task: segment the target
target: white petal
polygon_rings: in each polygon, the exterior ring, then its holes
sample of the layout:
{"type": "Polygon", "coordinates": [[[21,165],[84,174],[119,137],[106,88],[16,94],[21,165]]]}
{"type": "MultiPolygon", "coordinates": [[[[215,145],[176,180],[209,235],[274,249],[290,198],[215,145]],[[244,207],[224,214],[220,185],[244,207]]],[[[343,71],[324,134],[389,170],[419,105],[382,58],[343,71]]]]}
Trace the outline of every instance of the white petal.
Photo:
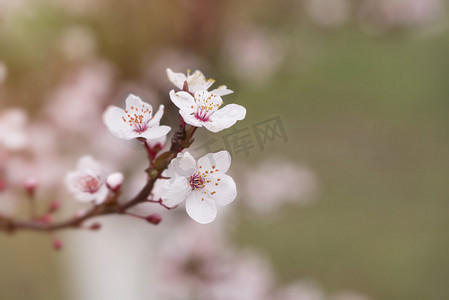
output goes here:
{"type": "Polygon", "coordinates": [[[81,202],[89,202],[96,201],[96,200],[95,194],[86,192],[78,191],[78,192],[74,194],[75,199],[81,202]]]}
{"type": "Polygon", "coordinates": [[[205,224],[209,223],[215,220],[217,213],[217,209],[215,203],[215,201],[198,191],[199,192],[191,192],[186,201],[186,210],[189,216],[198,223],[205,224]]]}
{"type": "Polygon", "coordinates": [[[236,123],[236,121],[244,119],[246,115],[246,109],[242,106],[235,104],[230,104],[217,111],[211,115],[209,122],[205,122],[204,125],[207,129],[213,132],[218,132],[222,130],[230,127],[236,123]]]}
{"type": "Polygon", "coordinates": [[[182,91],[175,93],[172,89],[169,94],[171,100],[179,109],[188,113],[192,113],[196,111],[197,109],[197,105],[196,105],[194,97],[189,93],[182,91]]]}
{"type": "Polygon", "coordinates": [[[137,107],[141,108],[143,107],[147,108],[152,112],[153,110],[151,105],[141,100],[141,98],[133,94],[129,94],[126,100],[126,108],[128,111],[132,107],[136,108],[137,107]]]}
{"type": "Polygon", "coordinates": [[[102,171],[101,165],[91,156],[87,155],[82,157],[78,160],[77,166],[77,170],[82,171],[88,171],[88,170],[92,172],[94,176],[98,176],[102,171]]]}
{"type": "Polygon", "coordinates": [[[219,173],[214,173],[207,178],[212,181],[207,184],[206,188],[211,192],[216,192],[210,196],[215,201],[217,205],[223,206],[227,205],[232,202],[236,198],[237,192],[236,185],[233,179],[229,176],[225,174],[219,173]]]}
{"type": "Polygon", "coordinates": [[[188,196],[191,191],[191,188],[186,177],[178,177],[174,178],[172,182],[169,182],[173,179],[164,180],[169,183],[162,187],[161,198],[164,204],[170,207],[174,207],[183,201],[187,199],[188,196]]]}
{"type": "Polygon", "coordinates": [[[224,95],[232,94],[233,92],[233,91],[229,89],[224,85],[222,85],[217,88],[211,91],[211,93],[221,96],[226,96],[224,95]]]}
{"type": "Polygon", "coordinates": [[[184,82],[185,82],[187,78],[186,77],[183,73],[177,73],[173,72],[170,68],[167,68],[166,70],[169,81],[171,81],[174,85],[180,89],[183,89],[184,82]]]}
{"type": "Polygon", "coordinates": [[[102,184],[102,185],[97,192],[92,194],[93,195],[93,199],[97,205],[98,205],[104,202],[106,199],[108,192],[108,190],[105,184],[102,184]]]}
{"type": "Polygon", "coordinates": [[[160,121],[164,113],[164,105],[160,105],[158,110],[155,114],[153,118],[149,121],[147,125],[150,127],[157,126],[160,124],[160,121]]]}
{"type": "Polygon", "coordinates": [[[168,134],[168,132],[172,129],[168,126],[162,125],[163,126],[151,127],[150,127],[139,135],[138,133],[136,137],[142,137],[148,139],[155,139],[163,137],[163,136],[168,134]]]}
{"type": "Polygon", "coordinates": [[[123,121],[122,117],[125,112],[124,110],[118,107],[113,106],[109,106],[103,114],[103,120],[105,124],[108,128],[111,133],[118,138],[123,139],[132,139],[128,136],[133,132],[133,128],[131,127],[123,121]]]}
{"type": "Polygon", "coordinates": [[[195,160],[189,152],[185,152],[185,153],[180,154],[179,153],[177,158],[173,159],[170,164],[170,173],[175,174],[177,175],[175,176],[187,177],[191,176],[197,169],[196,162],[195,160]]]}
{"type": "Polygon", "coordinates": [[[68,172],[65,177],[65,184],[67,188],[70,192],[75,193],[79,192],[79,190],[76,186],[76,183],[78,179],[79,175],[79,173],[77,172],[68,172]]]}
{"type": "Polygon", "coordinates": [[[194,115],[181,110],[179,112],[180,114],[183,118],[186,123],[193,126],[198,127],[202,127],[203,125],[205,123],[197,119],[194,115]]]}
{"type": "Polygon", "coordinates": [[[217,172],[226,173],[229,168],[231,164],[231,157],[228,151],[219,151],[221,152],[214,153],[210,153],[205,155],[198,160],[198,168],[202,170],[207,171],[206,170],[210,172],[212,171],[217,172]]]}

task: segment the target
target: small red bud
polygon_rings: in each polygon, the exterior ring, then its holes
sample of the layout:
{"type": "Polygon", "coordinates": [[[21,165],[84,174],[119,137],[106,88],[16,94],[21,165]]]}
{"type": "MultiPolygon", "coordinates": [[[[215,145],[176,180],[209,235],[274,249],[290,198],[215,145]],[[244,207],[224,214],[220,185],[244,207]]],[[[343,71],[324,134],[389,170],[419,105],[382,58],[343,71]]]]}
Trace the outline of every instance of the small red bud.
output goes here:
{"type": "Polygon", "coordinates": [[[53,248],[56,250],[60,250],[63,246],[63,245],[62,241],[58,240],[54,240],[53,243],[53,248]]]}
{"type": "Polygon", "coordinates": [[[61,204],[59,201],[56,200],[54,201],[50,204],[49,211],[51,213],[55,212],[60,208],[61,204]]]}
{"type": "Polygon", "coordinates": [[[31,198],[34,198],[35,190],[38,184],[36,179],[32,178],[28,178],[25,183],[25,188],[28,194],[31,198]]]}
{"type": "Polygon", "coordinates": [[[102,225],[99,223],[95,223],[89,226],[89,230],[96,231],[100,229],[101,229],[102,225]]]}
{"type": "Polygon", "coordinates": [[[161,216],[158,214],[154,214],[147,216],[145,219],[150,223],[156,225],[158,225],[162,220],[161,216]]]}

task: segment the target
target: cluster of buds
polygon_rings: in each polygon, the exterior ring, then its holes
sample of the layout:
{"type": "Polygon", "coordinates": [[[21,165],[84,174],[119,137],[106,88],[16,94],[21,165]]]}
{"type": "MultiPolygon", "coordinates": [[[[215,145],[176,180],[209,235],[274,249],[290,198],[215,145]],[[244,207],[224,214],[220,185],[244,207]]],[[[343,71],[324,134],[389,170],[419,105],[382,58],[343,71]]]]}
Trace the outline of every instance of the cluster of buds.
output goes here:
{"type": "MultiPolygon", "coordinates": [[[[211,91],[207,91],[215,81],[207,78],[198,70],[190,74],[176,73],[167,68],[168,79],[180,90],[170,90],[169,95],[171,101],[179,110],[179,126],[173,134],[170,148],[164,151],[171,128],[160,123],[164,113],[164,105],[160,105],[156,112],[151,104],[145,102],[136,95],[130,94],[126,99],[126,108],[109,106],[103,114],[103,121],[113,136],[125,140],[138,140],[144,147],[149,161],[146,171],[146,183],[133,199],[125,201],[121,200],[121,188],[126,179],[122,173],[118,172],[107,175],[98,161],[88,154],[79,159],[76,170],[67,173],[65,177],[65,185],[77,201],[91,203],[92,207],[82,213],[78,213],[66,221],[54,222],[52,216],[60,206],[60,201],[52,201],[44,216],[36,216],[34,209],[34,198],[38,182],[32,178],[25,183],[25,189],[32,204],[32,216],[30,220],[20,221],[8,217],[0,216],[0,229],[11,232],[21,229],[51,232],[67,228],[83,228],[97,231],[101,226],[99,222],[87,227],[82,226],[86,220],[106,214],[124,214],[139,218],[157,226],[162,220],[161,216],[155,213],[145,216],[140,216],[127,211],[138,204],[149,202],[158,204],[168,209],[174,209],[184,200],[187,213],[196,222],[206,224],[216,219],[217,207],[229,204],[236,198],[237,192],[234,180],[226,174],[231,164],[231,157],[227,151],[207,154],[196,161],[186,149],[193,143],[193,136],[198,127],[203,127],[212,132],[218,132],[228,128],[246,117],[246,108],[236,104],[229,104],[223,107],[223,97],[234,92],[223,85],[211,91]],[[153,189],[157,184],[161,188],[153,189]]],[[[54,239],[54,249],[62,248],[62,241],[54,239]]]]}

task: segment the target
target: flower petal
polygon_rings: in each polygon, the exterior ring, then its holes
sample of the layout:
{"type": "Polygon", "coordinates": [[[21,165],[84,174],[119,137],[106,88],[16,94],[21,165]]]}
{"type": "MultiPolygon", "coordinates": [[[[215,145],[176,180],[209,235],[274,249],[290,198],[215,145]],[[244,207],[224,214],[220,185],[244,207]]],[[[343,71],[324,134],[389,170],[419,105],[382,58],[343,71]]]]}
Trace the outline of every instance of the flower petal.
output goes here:
{"type": "Polygon", "coordinates": [[[93,202],[94,200],[97,205],[103,204],[102,203],[105,201],[108,194],[108,189],[105,184],[102,184],[102,185],[97,192],[92,194],[93,198],[93,202]]]}
{"type": "Polygon", "coordinates": [[[221,96],[226,96],[224,95],[232,94],[233,92],[233,91],[229,89],[224,85],[222,85],[217,88],[211,91],[211,93],[221,96]]]}
{"type": "Polygon", "coordinates": [[[148,123],[147,125],[150,127],[158,126],[160,123],[160,121],[164,113],[164,105],[160,105],[158,110],[153,117],[148,123]]]}
{"type": "Polygon", "coordinates": [[[105,124],[108,128],[111,133],[118,138],[122,139],[126,139],[128,140],[134,138],[129,136],[134,130],[124,121],[123,121],[122,117],[125,113],[124,110],[115,106],[109,106],[103,114],[103,120],[105,124]]]}
{"type": "Polygon", "coordinates": [[[186,177],[177,177],[171,179],[165,180],[168,184],[164,184],[162,188],[161,197],[163,204],[168,206],[173,207],[177,205],[183,201],[187,199],[191,190],[189,183],[186,177]]]}
{"type": "Polygon", "coordinates": [[[176,158],[171,161],[168,171],[171,176],[189,177],[190,176],[197,170],[197,167],[196,162],[192,155],[188,152],[183,152],[185,153],[180,153],[176,158]]]}
{"type": "Polygon", "coordinates": [[[180,89],[182,89],[185,81],[186,81],[187,78],[186,77],[183,73],[177,73],[173,72],[170,68],[167,68],[166,70],[169,81],[173,83],[174,85],[180,89]]]}
{"type": "Polygon", "coordinates": [[[138,135],[135,137],[142,137],[148,139],[155,139],[163,137],[163,136],[168,134],[168,133],[171,129],[171,127],[165,125],[161,125],[163,126],[151,127],[147,128],[145,131],[140,134],[136,133],[138,135]]]}
{"type": "Polygon", "coordinates": [[[215,201],[198,191],[199,192],[191,192],[186,201],[186,210],[189,216],[198,223],[205,224],[209,223],[215,220],[217,213],[217,209],[215,203],[215,201]]]}
{"type": "Polygon", "coordinates": [[[75,193],[79,192],[79,190],[76,185],[78,178],[79,177],[78,172],[75,172],[71,171],[73,172],[68,172],[65,177],[65,184],[67,188],[70,192],[75,193]]]}
{"type": "Polygon", "coordinates": [[[216,112],[223,103],[223,101],[220,96],[211,93],[206,91],[199,91],[195,93],[195,101],[198,107],[198,110],[204,110],[208,111],[209,114],[216,112]]]}
{"type": "Polygon", "coordinates": [[[194,97],[189,93],[182,91],[175,93],[172,89],[169,94],[170,96],[171,101],[181,110],[186,112],[187,113],[194,113],[197,109],[197,105],[196,105],[194,97]]]}
{"type": "Polygon", "coordinates": [[[77,166],[77,170],[80,171],[88,171],[88,170],[92,172],[94,176],[98,176],[102,173],[102,169],[100,164],[91,156],[87,155],[82,157],[78,160],[77,166]]]}
{"type": "Polygon", "coordinates": [[[236,121],[244,119],[246,115],[246,109],[242,106],[235,104],[230,104],[217,111],[211,115],[209,122],[205,122],[204,125],[207,129],[213,132],[218,132],[222,130],[230,127],[236,123],[236,121]]]}
{"type": "Polygon", "coordinates": [[[126,99],[126,110],[130,110],[132,108],[140,108],[138,109],[144,108],[148,109],[151,113],[153,110],[153,109],[151,105],[143,101],[142,100],[141,98],[133,94],[130,94],[126,99]]]}
{"type": "Polygon", "coordinates": [[[86,192],[79,191],[76,193],[74,193],[74,197],[77,198],[75,199],[81,202],[91,202],[96,200],[95,194],[86,192]]]}
{"type": "Polygon", "coordinates": [[[232,202],[236,198],[237,192],[236,185],[233,179],[229,176],[225,174],[219,173],[214,173],[207,178],[210,180],[206,187],[211,193],[211,198],[215,201],[217,205],[223,206],[227,205],[232,202]]]}
{"type": "Polygon", "coordinates": [[[221,152],[213,153],[209,153],[205,155],[198,160],[198,167],[202,170],[212,172],[210,171],[225,173],[229,169],[231,162],[231,157],[228,151],[219,151],[221,152]]]}

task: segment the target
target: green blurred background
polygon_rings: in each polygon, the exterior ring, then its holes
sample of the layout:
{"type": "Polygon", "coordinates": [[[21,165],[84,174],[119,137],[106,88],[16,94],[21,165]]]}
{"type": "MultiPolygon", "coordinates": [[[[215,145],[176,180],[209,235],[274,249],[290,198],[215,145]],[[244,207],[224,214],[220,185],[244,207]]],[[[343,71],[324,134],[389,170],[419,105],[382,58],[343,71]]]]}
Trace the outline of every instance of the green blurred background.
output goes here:
{"type": "MultiPolygon", "coordinates": [[[[352,1],[346,20],[332,26],[317,23],[308,15],[302,1],[180,1],[113,1],[80,2],[79,6],[62,1],[32,1],[22,7],[0,11],[0,58],[8,67],[8,79],[2,87],[0,106],[23,106],[32,114],[40,106],[47,92],[63,74],[93,58],[67,59],[58,49],[60,35],[69,26],[80,26],[95,37],[95,57],[110,62],[114,67],[116,82],[136,82],[153,85],[160,95],[169,90],[152,83],[155,75],[148,76],[147,66],[155,64],[165,53],[175,49],[179,58],[197,56],[205,73],[237,91],[230,99],[247,107],[248,115],[242,126],[248,126],[274,116],[281,116],[289,139],[288,143],[271,143],[264,152],[254,150],[248,158],[241,154],[236,159],[257,163],[272,154],[279,154],[293,161],[306,163],[317,175],[319,191],[313,204],[306,206],[289,205],[283,208],[281,216],[273,220],[252,215],[244,209],[239,209],[238,228],[232,237],[241,245],[259,247],[271,260],[281,282],[288,282],[299,277],[314,277],[330,292],[343,289],[355,290],[373,299],[392,300],[449,299],[449,217],[449,154],[449,83],[449,31],[445,11],[434,20],[413,26],[401,24],[372,30],[356,12],[362,1],[352,1]],[[278,61],[261,79],[257,79],[262,71],[253,66],[255,78],[234,67],[228,54],[234,46],[232,37],[254,26],[271,37],[265,41],[276,52],[267,58],[278,61]]],[[[12,237],[0,234],[0,299],[67,299],[62,276],[64,269],[59,254],[49,250],[49,238],[37,234],[21,233],[12,237]]],[[[165,59],[165,65],[170,66],[170,59],[165,59]]],[[[164,73],[158,81],[166,81],[164,73]]]]}

